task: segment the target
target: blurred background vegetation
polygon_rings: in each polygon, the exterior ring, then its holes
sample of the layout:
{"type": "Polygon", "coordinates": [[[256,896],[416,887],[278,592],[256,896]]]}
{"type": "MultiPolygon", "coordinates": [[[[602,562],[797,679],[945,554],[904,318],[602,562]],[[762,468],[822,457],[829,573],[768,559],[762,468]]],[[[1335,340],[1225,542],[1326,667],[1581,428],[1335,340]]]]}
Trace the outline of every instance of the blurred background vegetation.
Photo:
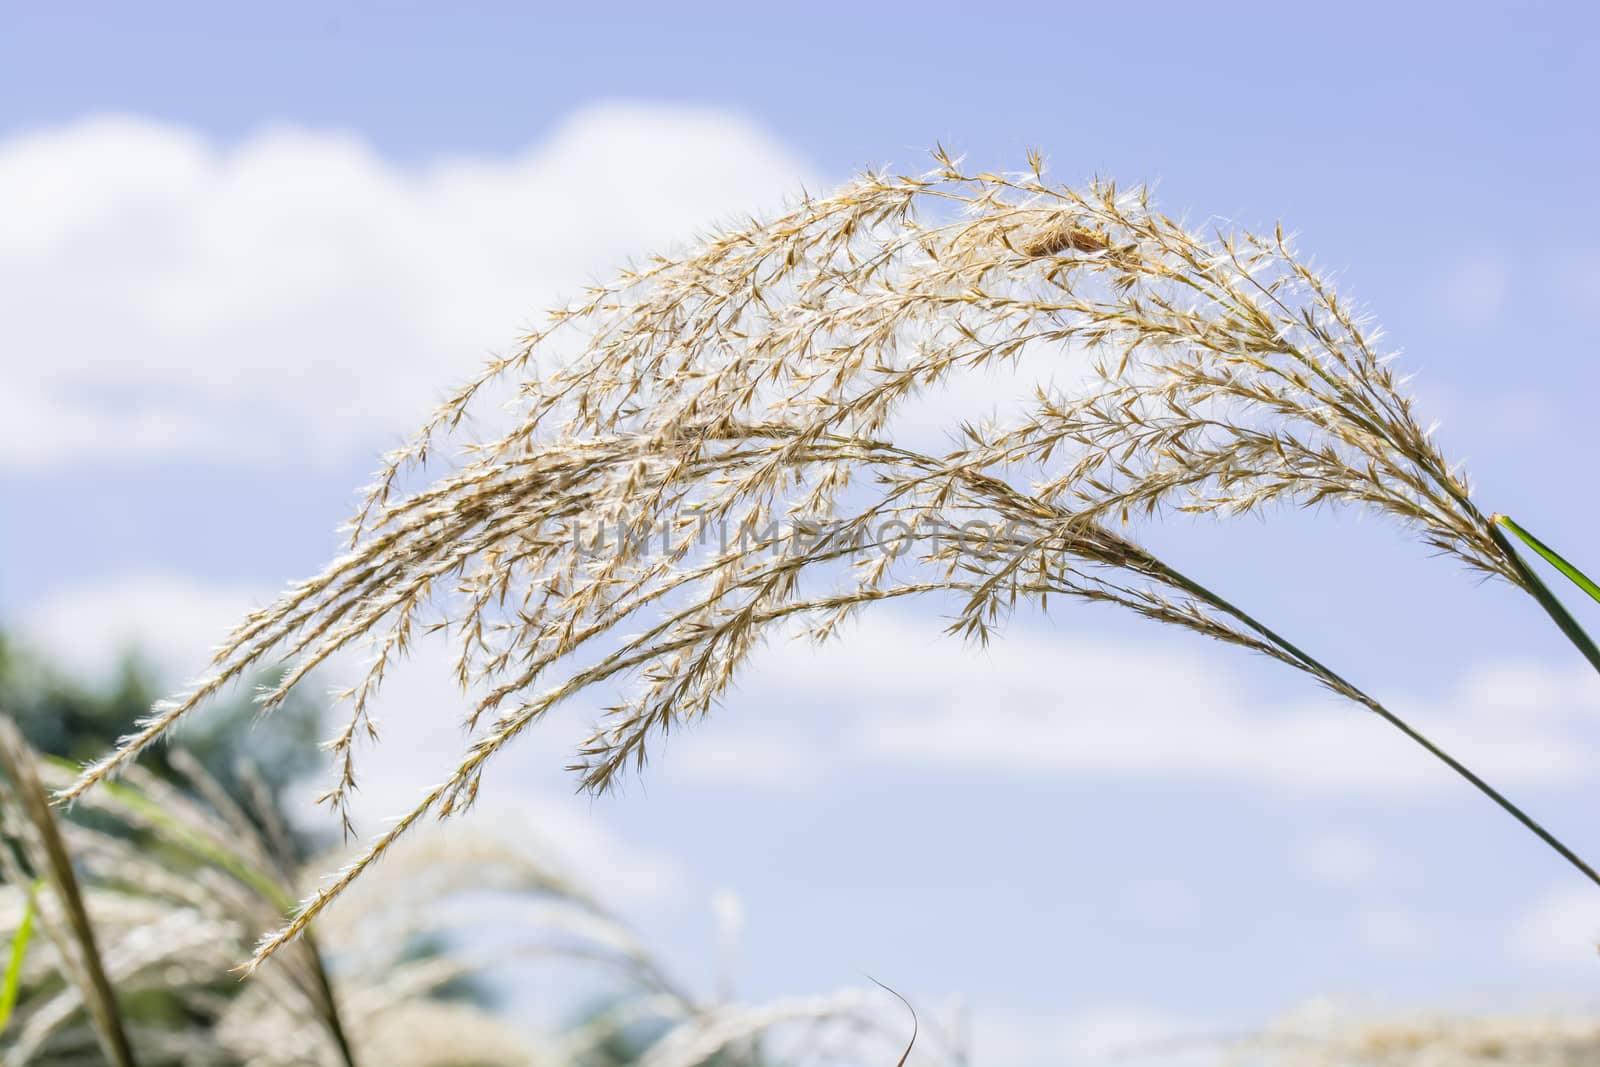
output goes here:
{"type": "Polygon", "coordinates": [[[796,1026],[831,1044],[823,1058],[876,1041],[890,1054],[907,1021],[866,991],[746,1007],[698,996],[644,946],[622,920],[533,849],[458,828],[405,843],[363,880],[362,896],[318,919],[316,931],[242,982],[235,970],[343,850],[337,836],[295,828],[295,785],[320,769],[323,707],[300,695],[259,718],[251,693],[274,678],[265,674],[218,703],[215,712],[149,752],[126,776],[63,808],[50,808],[47,792],[70,781],[77,765],[100,756],[148,710],[164,688],[157,669],[130,653],[100,683],[85,682],[12,638],[0,637],[0,1067],[94,1064],[234,1067],[274,1065],[504,1067],[536,1063],[566,1067],[756,1067],[769,1061],[761,1038],[771,1028],[796,1026]],[[509,1014],[496,966],[536,961],[554,967],[571,994],[552,1032],[509,1014]]]}
{"type": "MultiPolygon", "coordinates": [[[[92,686],[73,677],[0,631],[0,710],[13,719],[31,747],[39,753],[83,764],[104,754],[164,693],[156,669],[135,652],[125,652],[106,682],[92,686]]],[[[241,796],[240,770],[247,763],[255,768],[280,812],[287,787],[318,768],[322,706],[302,694],[294,694],[269,718],[257,720],[250,687],[219,703],[212,713],[184,729],[180,742],[233,796],[241,796]]],[[[175,779],[168,746],[155,746],[143,761],[149,770],[170,781],[175,779]]],[[[265,685],[274,679],[264,675],[258,681],[265,685]]]]}

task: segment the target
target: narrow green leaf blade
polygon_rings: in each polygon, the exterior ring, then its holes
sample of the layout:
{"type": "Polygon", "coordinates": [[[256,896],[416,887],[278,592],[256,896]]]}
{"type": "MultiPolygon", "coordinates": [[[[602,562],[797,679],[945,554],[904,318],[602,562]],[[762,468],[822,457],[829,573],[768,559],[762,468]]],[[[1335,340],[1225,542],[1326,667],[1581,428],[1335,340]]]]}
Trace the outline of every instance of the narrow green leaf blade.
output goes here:
{"type": "Polygon", "coordinates": [[[36,910],[34,892],[27,893],[27,900],[22,918],[17,928],[11,947],[9,960],[3,978],[0,982],[0,1033],[4,1032],[19,996],[22,969],[33,930],[36,910]]]}
{"type": "Polygon", "coordinates": [[[1530,548],[1596,601],[1600,603],[1600,586],[1575,566],[1509,517],[1502,514],[1494,517],[1495,521],[1518,537],[1530,548]]]}

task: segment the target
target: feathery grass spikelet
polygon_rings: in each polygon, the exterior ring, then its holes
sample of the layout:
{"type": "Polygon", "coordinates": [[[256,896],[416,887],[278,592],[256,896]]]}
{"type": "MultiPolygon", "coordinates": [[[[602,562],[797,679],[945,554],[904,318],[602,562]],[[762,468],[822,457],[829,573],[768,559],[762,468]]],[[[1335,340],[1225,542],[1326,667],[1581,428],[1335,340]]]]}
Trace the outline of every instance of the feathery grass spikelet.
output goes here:
{"type": "Polygon", "coordinates": [[[686,255],[657,258],[588,294],[460,389],[382,469],[351,525],[348,553],[239,624],[218,652],[209,677],[161,707],[62,795],[71,799],[119,769],[225,684],[274,659],[292,666],[263,704],[270,709],[312,670],[360,641],[372,647],[371,669],[349,692],[346,722],[330,743],[337,775],[323,798],[346,818],[360,740],[377,737],[367,710],[390,670],[424,631],[447,632],[465,701],[466,750],[440,783],[260,947],[262,956],[284,944],[424,817],[470,806],[490,759],[551,709],[577,695],[630,680],[574,765],[584,787],[602,791],[646,759],[650,740],[711,710],[761,641],[788,626],[822,639],[870,603],[930,595],[959,598],[952,631],[981,641],[1019,604],[1064,597],[1106,603],[1279,659],[1400,726],[1556,847],[1553,838],[1350,683],[1215,593],[1165,564],[1111,525],[1164,510],[1245,513],[1277,501],[1353,503],[1395,517],[1473,568],[1526,584],[1405,397],[1375,336],[1279,233],[1203,236],[1152,208],[1146,192],[1099,181],[1079,190],[1046,183],[1037,153],[1023,175],[970,174],[942,150],[925,176],[864,175],[838,192],[715,234],[686,255]],[[1046,392],[1004,425],[955,425],[947,452],[916,451],[895,438],[894,417],[911,398],[971,369],[1002,366],[1039,351],[1094,360],[1098,382],[1082,396],[1046,392]],[[466,442],[463,461],[417,489],[402,487],[455,434],[485,389],[509,381],[519,386],[518,414],[501,436],[466,442]],[[984,547],[886,532],[985,528],[984,547]],[[540,364],[548,347],[575,339],[578,355],[558,365],[540,364]],[[781,532],[810,525],[830,536],[804,540],[781,532]]]}

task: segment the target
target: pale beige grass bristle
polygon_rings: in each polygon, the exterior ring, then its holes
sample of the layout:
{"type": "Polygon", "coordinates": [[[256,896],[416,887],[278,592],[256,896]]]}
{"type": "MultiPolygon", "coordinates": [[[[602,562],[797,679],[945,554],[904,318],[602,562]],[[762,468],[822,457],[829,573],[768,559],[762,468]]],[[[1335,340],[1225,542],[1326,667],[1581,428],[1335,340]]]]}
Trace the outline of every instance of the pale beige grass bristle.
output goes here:
{"type": "MultiPolygon", "coordinates": [[[[374,650],[370,672],[348,691],[345,723],[330,742],[337,772],[324,800],[346,814],[361,742],[377,738],[368,710],[385,677],[425,630],[448,633],[464,698],[465,751],[436,787],[316,895],[260,953],[280,947],[422,818],[469,806],[491,758],[559,703],[630,679],[574,764],[583,786],[602,791],[645,760],[650,739],[711,710],[766,636],[795,630],[822,639],[867,605],[913,596],[956,597],[951,631],[981,640],[1018,605],[1062,597],[1110,604],[1276,658],[1394,723],[1460,772],[1472,776],[1348,681],[1216,593],[1149,554],[1120,523],[1166,508],[1241,513],[1275,501],[1352,503],[1396,518],[1472,568],[1519,582],[1523,579],[1405,397],[1374,336],[1279,234],[1206,237],[1153,209],[1145,191],[1097,181],[1080,190],[1047,183],[1037,154],[1020,175],[969,173],[942,151],[926,176],[865,175],[836,193],[719,232],[684,256],[658,258],[591,292],[459,390],[385,466],[352,524],[349,553],[244,621],[226,640],[207,678],[153,715],[63,795],[72,799],[125,764],[223,686],[274,660],[291,663],[268,708],[330,658],[364,641],[374,650]],[[965,372],[1040,354],[1096,365],[1099,383],[1080,396],[1046,392],[1001,423],[954,423],[943,451],[916,450],[895,436],[894,417],[911,398],[965,372]],[[521,398],[509,430],[477,441],[456,438],[477,397],[511,381],[521,398]],[[983,543],[922,538],[906,553],[897,522],[915,530],[983,525],[983,543]],[[419,488],[405,485],[448,441],[465,456],[419,488]],[[809,524],[831,534],[815,544],[785,532],[809,524]],[[556,364],[543,355],[568,339],[579,354],[556,364]],[[602,530],[612,539],[603,552],[584,549],[602,530]]],[[[1470,779],[1576,864],[1577,858],[1478,779],[1470,779]]]]}

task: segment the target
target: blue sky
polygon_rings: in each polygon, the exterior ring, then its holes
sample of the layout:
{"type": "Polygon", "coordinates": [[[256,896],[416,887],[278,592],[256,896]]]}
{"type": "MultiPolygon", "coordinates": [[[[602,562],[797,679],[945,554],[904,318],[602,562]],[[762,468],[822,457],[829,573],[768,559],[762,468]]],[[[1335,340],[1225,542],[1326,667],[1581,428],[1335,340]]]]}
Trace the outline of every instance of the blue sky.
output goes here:
{"type": "MultiPolygon", "coordinates": [[[[1040,146],[1056,178],[1154,181],[1169,212],[1260,227],[1280,218],[1385,326],[1450,454],[1464,459],[1487,509],[1509,511],[1582,558],[1600,511],[1592,497],[1593,311],[1600,296],[1594,13],[1581,5],[1056,5],[1041,13],[976,6],[607,7],[586,15],[461,4],[446,18],[419,4],[11,8],[0,41],[0,455],[0,620],[94,669],[94,655],[133,635],[176,670],[189,666],[239,606],[318,566],[377,451],[401,438],[434,395],[548,306],[626,257],[689,238],[698,227],[881,162],[915,170],[936,141],[998,169],[1040,146]]],[[[1034,1062],[1087,1053],[1079,1037],[1121,1019],[1129,1036],[1251,1027],[1322,994],[1392,1005],[1588,994],[1600,903],[1489,807],[1366,723],[1326,726],[1347,712],[1270,665],[1081,609],[1017,623],[1008,651],[949,649],[932,618],[889,616],[815,662],[780,649],[723,711],[624,795],[593,802],[566,795],[562,726],[531,737],[501,770],[500,801],[541,821],[622,895],[649,933],[682,960],[709,959],[710,891],[729,886],[746,904],[740,983],[749,994],[810,991],[872,973],[928,1000],[963,992],[979,1025],[979,1054],[1034,1062]],[[1018,730],[1043,757],[1018,762],[970,741],[987,724],[1018,730]],[[1126,757],[1140,730],[1173,741],[1165,755],[1126,757]],[[1288,755],[1333,769],[1281,774],[1272,762],[1288,755]],[[897,747],[896,731],[957,739],[897,747]],[[1203,743],[1239,734],[1244,756],[1203,743]]],[[[1458,744],[1569,837],[1600,853],[1591,783],[1600,695],[1526,598],[1472,580],[1383,522],[1328,514],[1156,530],[1154,542],[1458,744]]],[[[451,697],[426,678],[398,687],[394,775],[372,789],[374,810],[429,778],[427,717],[451,697]]]]}

